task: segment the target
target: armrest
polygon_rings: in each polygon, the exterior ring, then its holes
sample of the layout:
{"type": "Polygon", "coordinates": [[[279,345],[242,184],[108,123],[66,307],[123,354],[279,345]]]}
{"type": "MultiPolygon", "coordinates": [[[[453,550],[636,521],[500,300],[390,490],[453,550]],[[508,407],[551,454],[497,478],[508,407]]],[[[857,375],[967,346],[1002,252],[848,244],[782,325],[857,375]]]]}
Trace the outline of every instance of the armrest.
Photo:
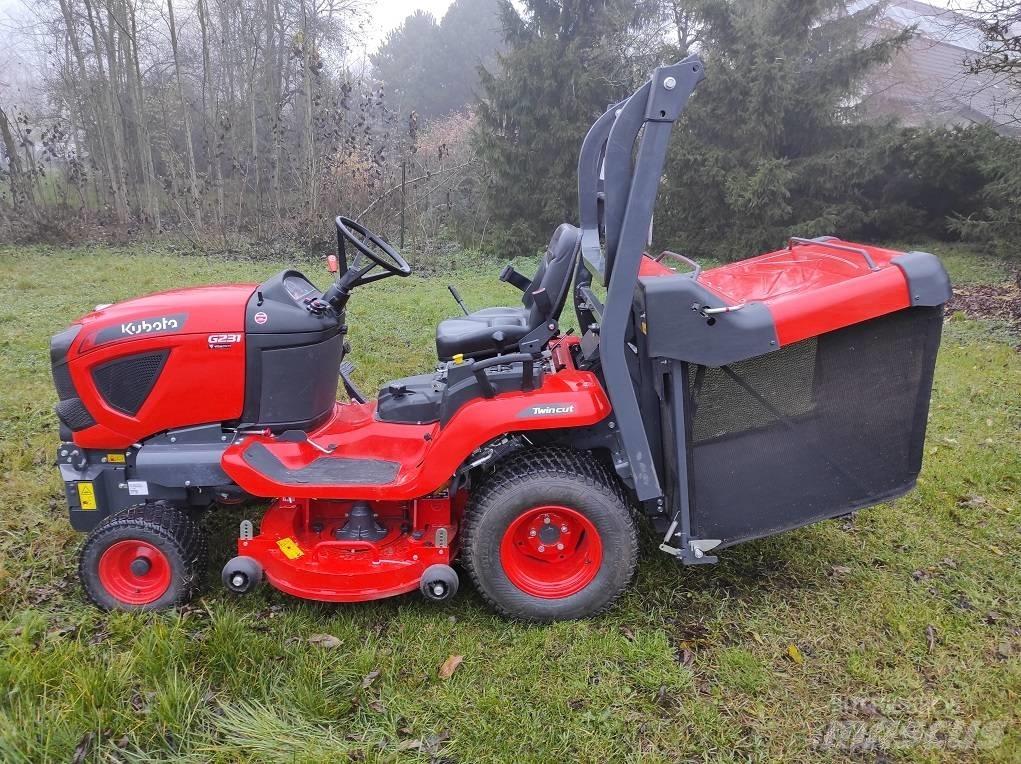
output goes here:
{"type": "Polygon", "coordinates": [[[531,279],[517,271],[512,265],[508,264],[504,268],[500,274],[499,279],[503,282],[509,283],[520,291],[525,292],[531,284],[531,279]]]}

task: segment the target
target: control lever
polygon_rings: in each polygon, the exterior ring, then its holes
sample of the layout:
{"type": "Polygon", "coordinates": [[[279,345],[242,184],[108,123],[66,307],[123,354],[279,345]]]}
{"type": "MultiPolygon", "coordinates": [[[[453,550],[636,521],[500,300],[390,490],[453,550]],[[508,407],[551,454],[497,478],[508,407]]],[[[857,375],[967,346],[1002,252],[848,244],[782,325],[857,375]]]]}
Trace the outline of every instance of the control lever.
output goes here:
{"type": "MultiPolygon", "coordinates": [[[[340,364],[339,373],[343,385],[348,396],[352,401],[362,404],[366,402],[366,398],[355,385],[351,379],[351,376],[355,368],[353,363],[349,360],[345,360],[340,364]]],[[[345,348],[345,355],[349,350],[349,348],[345,348]]]]}
{"type": "Polygon", "coordinates": [[[452,284],[448,285],[448,289],[454,299],[460,307],[466,316],[470,314],[470,312],[461,297],[457,289],[452,285],[452,284]]]}
{"type": "Polygon", "coordinates": [[[277,435],[276,439],[281,442],[300,443],[304,442],[307,443],[320,452],[327,455],[332,454],[336,447],[335,443],[327,446],[322,446],[311,439],[305,431],[291,429],[277,435]]]}

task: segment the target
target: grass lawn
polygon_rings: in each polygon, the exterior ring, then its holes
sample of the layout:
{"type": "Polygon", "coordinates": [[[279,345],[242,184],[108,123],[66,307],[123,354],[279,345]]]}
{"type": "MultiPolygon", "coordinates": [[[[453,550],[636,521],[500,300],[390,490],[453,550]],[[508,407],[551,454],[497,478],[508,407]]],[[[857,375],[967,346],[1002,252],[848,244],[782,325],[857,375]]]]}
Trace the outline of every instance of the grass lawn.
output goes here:
{"type": "MultiPolygon", "coordinates": [[[[956,316],[948,322],[938,363],[924,468],[917,491],[889,505],[725,551],[718,566],[682,568],[655,549],[657,540],[647,533],[635,584],[609,613],[593,620],[545,626],[522,626],[493,616],[468,584],[449,606],[428,605],[416,595],[362,605],[331,606],[306,603],[269,590],[236,600],[224,592],[218,578],[245,509],[210,518],[214,554],[203,597],[184,610],[162,614],[102,614],[85,603],[75,574],[79,536],[71,531],[53,458],[58,439],[47,353],[48,337],[96,304],[184,284],[264,279],[284,262],[231,262],[162,253],[0,248],[0,691],[0,762],[88,761],[587,761],[1021,761],[1021,511],[1021,357],[1004,328],[956,316]],[[438,678],[437,669],[452,654],[464,660],[450,679],[438,678]],[[878,745],[855,749],[857,727],[878,733],[878,745]],[[309,643],[321,633],[337,637],[335,648],[309,643]]],[[[471,307],[512,302],[514,297],[491,264],[442,279],[391,279],[356,293],[348,316],[359,384],[370,390],[388,379],[432,367],[435,321],[457,312],[445,284],[454,281],[471,307]]],[[[957,283],[1006,280],[1004,266],[940,248],[957,283]]]]}

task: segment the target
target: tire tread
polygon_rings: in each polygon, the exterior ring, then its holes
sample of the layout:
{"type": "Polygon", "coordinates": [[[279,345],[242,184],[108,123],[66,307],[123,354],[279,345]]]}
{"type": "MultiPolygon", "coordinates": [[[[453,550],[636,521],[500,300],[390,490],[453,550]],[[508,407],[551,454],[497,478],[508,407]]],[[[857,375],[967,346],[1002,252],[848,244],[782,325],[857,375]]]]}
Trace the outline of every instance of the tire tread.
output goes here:
{"type": "MultiPolygon", "coordinates": [[[[479,521],[491,503],[505,491],[516,486],[554,477],[565,477],[583,482],[593,489],[610,493],[630,516],[633,511],[624,489],[616,475],[591,455],[566,447],[545,446],[516,453],[500,464],[479,489],[472,494],[466,509],[463,525],[462,550],[471,550],[478,534],[479,521]]],[[[470,553],[463,553],[460,557],[461,564],[470,577],[477,591],[491,608],[506,617],[522,620],[542,620],[509,610],[490,596],[482,585],[470,553]]],[[[628,569],[624,584],[608,598],[603,605],[585,616],[593,617],[609,609],[623,592],[633,577],[637,564],[637,554],[628,559],[628,569]]],[[[638,546],[637,525],[631,521],[628,525],[630,537],[627,541],[635,550],[638,546]]]]}
{"type": "Polygon", "coordinates": [[[176,607],[189,601],[205,577],[208,552],[206,538],[198,524],[183,510],[164,501],[133,505],[105,519],[86,538],[79,556],[79,576],[88,599],[99,608],[108,609],[106,604],[98,600],[92,588],[88,583],[89,577],[85,567],[85,547],[95,543],[100,543],[108,533],[125,528],[131,528],[161,536],[175,546],[188,570],[179,594],[167,607],[176,607]]]}

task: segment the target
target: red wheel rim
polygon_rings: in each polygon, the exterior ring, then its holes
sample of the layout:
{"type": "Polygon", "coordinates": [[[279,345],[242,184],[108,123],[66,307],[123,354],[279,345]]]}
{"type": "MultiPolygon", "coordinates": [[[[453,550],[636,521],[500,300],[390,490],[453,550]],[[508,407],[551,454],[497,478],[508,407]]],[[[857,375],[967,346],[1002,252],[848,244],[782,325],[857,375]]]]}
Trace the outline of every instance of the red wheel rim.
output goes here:
{"type": "Polygon", "coordinates": [[[99,560],[98,571],[100,582],[109,594],[126,604],[139,605],[149,604],[159,599],[169,588],[171,581],[171,566],[166,556],[154,545],[138,540],[123,540],[115,543],[105,550],[99,560]]]}
{"type": "Polygon", "coordinates": [[[533,596],[549,599],[565,598],[581,591],[592,582],[599,570],[602,558],[602,545],[600,536],[593,523],[581,513],[567,507],[556,505],[547,505],[525,510],[511,523],[503,537],[500,550],[501,562],[505,575],[519,589],[533,596]]]}

